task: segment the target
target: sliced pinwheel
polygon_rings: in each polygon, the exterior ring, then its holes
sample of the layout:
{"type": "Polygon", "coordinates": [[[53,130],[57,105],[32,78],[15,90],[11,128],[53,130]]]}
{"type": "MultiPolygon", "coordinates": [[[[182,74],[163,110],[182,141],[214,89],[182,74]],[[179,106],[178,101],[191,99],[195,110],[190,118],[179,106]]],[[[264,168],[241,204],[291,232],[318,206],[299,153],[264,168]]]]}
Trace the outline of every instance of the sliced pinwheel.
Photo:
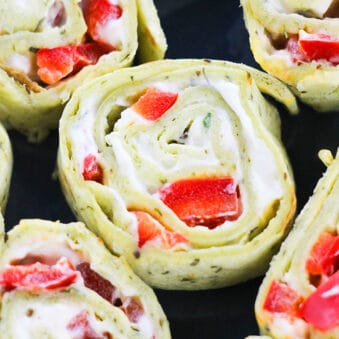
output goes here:
{"type": "Polygon", "coordinates": [[[339,209],[338,205],[339,193],[339,155],[334,160],[328,151],[321,151],[321,158],[329,165],[327,171],[319,181],[312,196],[299,215],[291,232],[282,245],[280,251],[272,262],[260,289],[256,302],[256,316],[261,332],[275,338],[337,338],[339,333],[339,209]]]}
{"type": "Polygon", "coordinates": [[[260,72],[242,65],[216,61],[183,60],[157,62],[120,71],[113,75],[103,77],[79,89],[64,111],[60,129],[59,170],[61,183],[71,206],[75,212],[95,233],[100,235],[114,253],[124,254],[134,269],[145,281],[157,287],[173,289],[197,289],[224,286],[248,279],[264,272],[276,246],[287,231],[295,210],[295,199],[292,175],[281,144],[277,111],[265,100],[260,91],[271,95],[284,103],[292,110],[296,110],[295,99],[289,90],[278,81],[260,72]]]}
{"type": "Polygon", "coordinates": [[[101,240],[97,238],[80,223],[63,224],[56,222],[33,220],[22,220],[19,225],[9,232],[0,259],[0,287],[1,293],[0,302],[1,308],[0,333],[6,333],[6,338],[95,338],[99,339],[124,338],[170,338],[169,327],[165,316],[154,294],[131,270],[124,260],[110,254],[104,246],[101,240]]]}
{"type": "Polygon", "coordinates": [[[139,62],[145,62],[164,58],[166,47],[166,41],[152,0],[38,0],[33,2],[23,2],[19,5],[14,1],[7,0],[0,3],[0,81],[2,85],[0,91],[1,104],[0,111],[0,121],[4,121],[28,136],[33,141],[39,141],[47,135],[50,129],[56,128],[61,111],[73,91],[85,81],[116,69],[130,65],[137,56],[139,62]]]}
{"type": "Polygon", "coordinates": [[[294,92],[302,101],[320,111],[336,111],[339,106],[338,82],[339,70],[339,4],[337,0],[320,1],[284,0],[271,0],[267,1],[257,0],[242,0],[246,25],[250,35],[251,48],[255,58],[262,68],[288,84],[294,92]]]}

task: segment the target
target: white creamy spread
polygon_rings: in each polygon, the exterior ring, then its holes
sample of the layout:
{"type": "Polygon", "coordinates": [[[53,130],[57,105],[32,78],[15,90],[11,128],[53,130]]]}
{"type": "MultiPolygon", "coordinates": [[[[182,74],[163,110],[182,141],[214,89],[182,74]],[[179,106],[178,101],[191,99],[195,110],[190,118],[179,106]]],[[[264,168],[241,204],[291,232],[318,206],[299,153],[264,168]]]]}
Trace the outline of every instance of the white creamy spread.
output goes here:
{"type": "Polygon", "coordinates": [[[51,308],[51,304],[37,301],[33,302],[31,301],[28,308],[33,311],[32,316],[27,316],[27,311],[26,307],[16,308],[15,320],[20,322],[20,326],[12,326],[12,338],[31,339],[33,334],[37,331],[47,331],[53,334],[53,338],[58,339],[70,338],[70,333],[67,326],[73,318],[83,310],[82,305],[73,304],[64,300],[58,302],[54,301],[51,308]]]}
{"type": "MultiPolygon", "coordinates": [[[[72,303],[69,299],[68,301],[63,298],[59,300],[55,299],[52,304],[44,301],[42,296],[42,300],[30,301],[29,307],[16,307],[15,321],[19,321],[21,326],[11,326],[12,338],[29,339],[38,334],[40,335],[44,334],[46,337],[50,337],[48,333],[52,335],[54,339],[74,338],[84,333],[80,328],[68,329],[67,326],[80,314],[86,311],[86,305],[72,303]],[[28,312],[32,313],[28,316],[28,312]]],[[[113,324],[107,320],[101,321],[96,320],[92,314],[88,310],[87,318],[89,322],[89,327],[93,329],[96,333],[101,334],[107,331],[113,334],[113,336],[118,335],[115,331],[113,324]]]]}
{"type": "Polygon", "coordinates": [[[273,325],[277,330],[278,334],[280,332],[284,334],[284,337],[288,338],[299,339],[303,339],[307,338],[308,330],[308,325],[304,320],[297,318],[289,319],[286,315],[282,314],[282,315],[275,313],[273,317],[273,325]]]}
{"type": "Polygon", "coordinates": [[[266,2],[267,6],[271,7],[272,8],[277,12],[282,13],[292,13],[293,11],[294,10],[288,7],[287,7],[283,0],[267,0],[266,2]]]}
{"type": "Polygon", "coordinates": [[[23,72],[28,75],[34,75],[36,66],[35,65],[34,58],[32,53],[25,55],[17,53],[12,53],[8,59],[7,58],[6,64],[11,67],[15,68],[22,71],[23,72]]]}
{"type": "Polygon", "coordinates": [[[94,116],[96,109],[96,101],[89,98],[83,101],[86,101],[81,105],[79,113],[80,120],[72,124],[72,128],[70,128],[70,136],[72,143],[73,151],[73,155],[76,160],[77,167],[79,172],[83,174],[84,166],[84,159],[89,155],[98,156],[98,148],[95,141],[93,133],[94,116]]]}
{"type": "Polygon", "coordinates": [[[121,141],[118,136],[113,133],[105,139],[110,143],[114,152],[116,161],[118,167],[122,168],[124,175],[128,176],[129,179],[132,185],[136,189],[140,191],[145,191],[145,187],[143,183],[139,180],[132,160],[122,145],[121,141]]]}
{"type": "Polygon", "coordinates": [[[278,169],[271,152],[262,139],[256,135],[256,134],[251,121],[241,104],[239,90],[238,86],[229,82],[225,81],[213,84],[219,91],[226,101],[236,113],[241,122],[242,128],[243,129],[242,133],[245,137],[247,142],[246,145],[251,160],[250,169],[250,175],[252,178],[255,189],[259,211],[260,211],[272,201],[281,198],[283,194],[283,189],[280,181],[278,179],[278,169]]]}
{"type": "Polygon", "coordinates": [[[123,17],[124,13],[119,19],[109,20],[105,25],[101,26],[98,33],[105,41],[116,48],[120,50],[126,45],[126,37],[125,28],[123,22],[123,17]]]}
{"type": "Polygon", "coordinates": [[[300,285],[299,281],[295,275],[296,274],[290,273],[292,272],[287,271],[283,276],[282,280],[292,289],[296,291],[298,291],[302,289],[302,287],[298,285],[300,285]]]}
{"type": "Polygon", "coordinates": [[[40,239],[28,244],[20,244],[20,247],[15,248],[9,255],[10,259],[15,261],[20,262],[20,260],[29,260],[29,258],[40,258],[40,262],[44,264],[51,265],[56,264],[57,261],[62,257],[68,258],[75,266],[84,259],[79,257],[79,255],[64,243],[46,239],[43,241],[40,239]]]}
{"type": "Polygon", "coordinates": [[[267,5],[272,7],[275,10],[280,13],[284,13],[288,14],[301,12],[312,12],[318,17],[322,18],[334,0],[301,0],[297,1],[293,0],[267,0],[267,5]]]}
{"type": "MultiPolygon", "coordinates": [[[[137,323],[137,325],[139,329],[141,334],[146,338],[153,338],[154,332],[151,320],[147,316],[145,313],[144,315],[140,317],[137,323]]],[[[159,339],[161,339],[160,337],[159,339]]]]}

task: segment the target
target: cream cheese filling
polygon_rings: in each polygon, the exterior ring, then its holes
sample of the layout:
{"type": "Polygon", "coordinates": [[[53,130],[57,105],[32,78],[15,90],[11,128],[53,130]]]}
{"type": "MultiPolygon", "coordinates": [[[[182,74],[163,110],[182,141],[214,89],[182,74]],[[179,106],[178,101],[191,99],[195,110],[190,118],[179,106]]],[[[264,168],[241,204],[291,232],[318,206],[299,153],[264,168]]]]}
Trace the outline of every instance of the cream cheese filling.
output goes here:
{"type": "Polygon", "coordinates": [[[317,17],[322,18],[329,8],[334,0],[301,0],[297,1],[293,0],[267,0],[267,5],[272,7],[276,11],[280,13],[292,14],[293,13],[304,13],[308,12],[310,13],[314,13],[317,17]]]}
{"type": "MultiPolygon", "coordinates": [[[[194,167],[219,168],[220,162],[213,149],[211,140],[212,136],[204,130],[202,121],[205,116],[206,112],[193,119],[190,131],[182,146],[201,150],[204,156],[200,158],[192,156],[184,152],[176,155],[161,152],[158,144],[154,142],[155,138],[151,125],[157,122],[150,122],[145,120],[130,107],[121,113],[121,118],[117,121],[113,132],[106,137],[106,141],[111,145],[120,172],[128,176],[133,187],[142,192],[147,192],[149,187],[140,178],[132,158],[124,146],[123,133],[119,131],[131,124],[150,125],[149,133],[139,133],[132,142],[142,153],[141,155],[161,172],[174,170],[181,173],[190,172],[194,167]]],[[[251,160],[249,173],[251,182],[254,187],[256,196],[256,202],[243,208],[254,208],[257,215],[261,215],[266,207],[273,201],[282,197],[284,192],[281,181],[277,179],[280,175],[272,152],[262,139],[257,135],[250,118],[241,103],[239,86],[224,79],[216,82],[209,81],[208,85],[217,90],[222,97],[236,114],[241,123],[241,132],[245,141],[248,154],[251,160]]],[[[78,116],[77,122],[71,124],[69,128],[73,150],[73,155],[77,169],[81,174],[83,170],[83,160],[89,153],[97,155],[98,150],[93,135],[94,116],[96,109],[89,99],[89,106],[82,102],[78,116]]],[[[221,122],[223,150],[232,154],[232,158],[235,162],[233,172],[226,174],[232,176],[240,185],[244,178],[244,174],[241,168],[241,152],[228,115],[222,109],[218,108],[213,113],[221,122]]],[[[182,90],[182,84],[168,83],[158,81],[155,86],[161,90],[179,93],[179,98],[182,90]]],[[[206,81],[199,78],[193,81],[195,86],[206,85],[206,81]]],[[[118,102],[124,102],[123,98],[118,98],[118,102]]],[[[241,192],[242,196],[246,197],[246,192],[241,192]]]]}

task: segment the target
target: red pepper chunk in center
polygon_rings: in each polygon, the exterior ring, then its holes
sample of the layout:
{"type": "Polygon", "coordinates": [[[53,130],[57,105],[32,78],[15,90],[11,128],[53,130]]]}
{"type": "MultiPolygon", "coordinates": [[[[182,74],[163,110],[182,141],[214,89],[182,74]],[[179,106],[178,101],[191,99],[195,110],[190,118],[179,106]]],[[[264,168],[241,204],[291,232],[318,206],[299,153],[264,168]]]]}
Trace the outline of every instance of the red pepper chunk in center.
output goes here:
{"type": "Polygon", "coordinates": [[[148,120],[155,121],[159,119],[163,115],[173,106],[176,101],[178,97],[178,93],[166,92],[162,91],[156,88],[151,87],[147,89],[145,93],[139,98],[137,102],[133,104],[132,108],[138,113],[148,120]]]}
{"type": "Polygon", "coordinates": [[[83,171],[82,175],[84,179],[84,180],[95,181],[99,183],[102,183],[103,179],[103,171],[100,165],[97,161],[96,155],[90,154],[85,157],[83,165],[83,171]]]}
{"type": "Polygon", "coordinates": [[[152,241],[159,239],[161,241],[161,245],[166,249],[169,249],[180,243],[188,243],[187,239],[179,233],[167,230],[149,214],[141,211],[135,211],[134,213],[137,218],[138,226],[138,245],[141,249],[147,242],[152,241]]]}
{"type": "Polygon", "coordinates": [[[7,268],[0,273],[0,286],[7,290],[18,288],[26,289],[32,291],[49,290],[62,287],[66,287],[74,283],[78,279],[79,274],[74,268],[71,262],[65,258],[61,258],[55,265],[49,266],[38,262],[28,265],[21,265],[11,266],[7,268]]]}
{"type": "Polygon", "coordinates": [[[179,180],[163,187],[159,192],[160,199],[183,221],[189,226],[193,227],[198,225],[205,226],[212,229],[220,225],[228,220],[236,220],[241,213],[241,205],[239,189],[235,184],[233,178],[229,177],[221,178],[193,178],[179,180]]]}
{"type": "Polygon", "coordinates": [[[37,64],[39,69],[37,73],[41,80],[47,84],[52,85],[69,75],[80,71],[84,66],[96,64],[100,56],[107,53],[107,49],[96,43],[87,43],[75,46],[64,46],[52,48],[46,48],[40,49],[37,53],[37,64]]]}
{"type": "Polygon", "coordinates": [[[309,273],[313,275],[323,275],[330,276],[338,270],[339,266],[339,237],[331,234],[327,232],[323,232],[320,236],[318,240],[311,250],[310,256],[306,262],[306,268],[309,273]]]}
{"type": "Polygon", "coordinates": [[[263,309],[272,313],[284,313],[291,316],[295,316],[299,306],[302,301],[302,297],[298,295],[298,293],[291,288],[286,284],[274,280],[271,284],[266,297],[265,301],[263,305],[263,309]]]}
{"type": "Polygon", "coordinates": [[[289,40],[287,44],[287,48],[291,55],[293,62],[307,62],[325,60],[333,64],[334,66],[339,64],[339,39],[325,34],[321,34],[317,33],[311,34],[301,31],[298,36],[292,36],[289,40]]]}
{"type": "Polygon", "coordinates": [[[339,271],[338,271],[329,278],[329,279],[318,287],[316,291],[311,294],[299,308],[298,315],[306,321],[321,331],[327,331],[339,326],[339,271]]]}

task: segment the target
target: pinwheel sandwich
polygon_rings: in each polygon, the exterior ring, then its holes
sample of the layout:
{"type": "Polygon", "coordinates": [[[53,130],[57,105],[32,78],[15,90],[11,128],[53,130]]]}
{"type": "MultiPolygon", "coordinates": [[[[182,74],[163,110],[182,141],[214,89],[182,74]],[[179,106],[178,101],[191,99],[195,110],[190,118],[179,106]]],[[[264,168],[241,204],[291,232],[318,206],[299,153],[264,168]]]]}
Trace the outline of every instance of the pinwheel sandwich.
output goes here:
{"type": "Polygon", "coordinates": [[[261,274],[266,270],[269,260],[287,231],[295,210],[295,198],[293,178],[280,138],[280,127],[277,110],[262,96],[262,91],[286,104],[292,112],[297,110],[294,96],[281,82],[265,74],[245,66],[221,61],[201,60],[167,60],[118,71],[114,74],[102,77],[80,88],[66,107],[61,120],[58,164],[60,180],[68,202],[78,218],[85,221],[88,227],[101,237],[113,253],[124,254],[138,275],[151,285],[167,289],[195,289],[214,288],[234,284],[261,274]]]}
{"type": "Polygon", "coordinates": [[[31,219],[22,221],[9,232],[0,257],[0,313],[0,337],[8,339],[28,338],[33,339],[47,338],[60,339],[79,339],[90,338],[94,339],[133,338],[161,339],[170,337],[168,323],[153,291],[134,274],[124,260],[110,254],[101,241],[80,223],[62,224],[58,222],[31,219]]]}
{"type": "Polygon", "coordinates": [[[320,111],[337,111],[339,106],[339,2],[335,0],[310,1],[300,0],[241,0],[242,3],[246,25],[249,32],[251,48],[255,58],[263,69],[287,83],[298,97],[305,103],[320,111]]]}
{"type": "Polygon", "coordinates": [[[308,338],[339,338],[339,332],[339,194],[339,152],[334,160],[328,151],[323,150],[320,155],[329,168],[319,181],[312,196],[299,215],[291,232],[282,245],[280,251],[273,260],[259,291],[255,306],[256,316],[261,332],[275,338],[291,338],[295,339],[308,338]]]}
{"type": "Polygon", "coordinates": [[[19,2],[10,0],[0,2],[0,120],[27,135],[31,141],[40,141],[47,135],[49,130],[57,127],[59,117],[63,107],[74,90],[87,80],[131,64],[137,55],[140,63],[163,58],[166,48],[166,41],[152,0],[40,0],[19,2]]]}

